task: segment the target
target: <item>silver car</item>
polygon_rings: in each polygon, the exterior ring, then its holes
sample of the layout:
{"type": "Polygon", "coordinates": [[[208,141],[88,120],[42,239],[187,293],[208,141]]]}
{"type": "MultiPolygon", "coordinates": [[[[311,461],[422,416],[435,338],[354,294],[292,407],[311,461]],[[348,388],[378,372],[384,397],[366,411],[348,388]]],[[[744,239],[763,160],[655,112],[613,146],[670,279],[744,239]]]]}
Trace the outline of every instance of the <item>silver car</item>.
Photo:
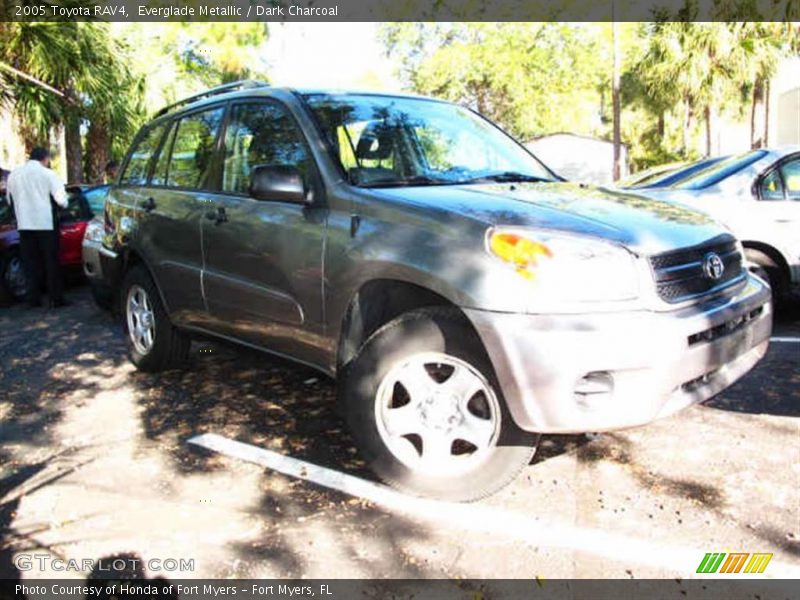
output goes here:
{"type": "Polygon", "coordinates": [[[85,194],[95,217],[87,223],[82,243],[82,265],[84,274],[88,280],[91,292],[96,304],[103,309],[111,309],[113,294],[103,275],[100,257],[103,250],[102,240],[104,229],[104,206],[109,187],[104,185],[89,189],[85,194]]]}
{"type": "Polygon", "coordinates": [[[777,299],[785,299],[790,292],[800,286],[800,145],[779,148],[757,150],[725,159],[672,187],[638,191],[653,198],[673,200],[706,212],[720,222],[728,226],[742,242],[746,256],[753,270],[769,281],[777,299]]]}

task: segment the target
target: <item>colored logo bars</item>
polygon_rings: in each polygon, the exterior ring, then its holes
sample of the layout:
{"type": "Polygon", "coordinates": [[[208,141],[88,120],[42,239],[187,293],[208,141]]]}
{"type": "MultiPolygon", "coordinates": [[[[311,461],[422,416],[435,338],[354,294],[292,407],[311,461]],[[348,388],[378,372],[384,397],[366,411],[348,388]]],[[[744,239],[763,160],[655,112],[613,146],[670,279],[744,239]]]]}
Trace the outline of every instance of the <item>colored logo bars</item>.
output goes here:
{"type": "Polygon", "coordinates": [[[696,572],[708,574],[717,573],[763,573],[770,561],[773,555],[772,553],[706,553],[698,567],[696,572]]]}

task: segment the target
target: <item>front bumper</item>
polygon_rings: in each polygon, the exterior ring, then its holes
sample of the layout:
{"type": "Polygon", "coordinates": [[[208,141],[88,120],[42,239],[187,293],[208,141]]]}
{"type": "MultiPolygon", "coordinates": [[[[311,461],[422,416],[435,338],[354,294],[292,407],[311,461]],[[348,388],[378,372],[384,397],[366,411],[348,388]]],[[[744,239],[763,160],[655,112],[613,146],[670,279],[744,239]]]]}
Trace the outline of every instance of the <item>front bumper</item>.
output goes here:
{"type": "Polygon", "coordinates": [[[102,263],[100,257],[100,251],[102,247],[102,243],[98,241],[94,241],[84,238],[82,245],[82,263],[85,276],[91,281],[102,281],[103,277],[102,263]]]}
{"type": "Polygon", "coordinates": [[[766,353],[772,326],[769,288],[758,279],[749,276],[746,285],[733,297],[710,300],[690,307],[668,312],[639,311],[635,312],[569,315],[526,315],[465,309],[488,351],[505,398],[513,418],[522,429],[545,433],[572,433],[613,430],[645,424],[716,395],[751,369],[766,353]]]}

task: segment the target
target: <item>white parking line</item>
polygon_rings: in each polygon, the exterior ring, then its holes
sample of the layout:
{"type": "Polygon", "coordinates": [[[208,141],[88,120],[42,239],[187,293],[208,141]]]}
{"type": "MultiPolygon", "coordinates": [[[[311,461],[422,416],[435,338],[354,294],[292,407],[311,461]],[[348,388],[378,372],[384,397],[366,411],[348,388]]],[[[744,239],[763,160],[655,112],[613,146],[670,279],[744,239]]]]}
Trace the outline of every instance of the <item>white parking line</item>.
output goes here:
{"type": "Polygon", "coordinates": [[[779,336],[775,337],[771,337],[769,342],[788,343],[800,343],[800,338],[792,337],[784,337],[779,336]]]}
{"type": "MultiPolygon", "coordinates": [[[[596,529],[555,522],[546,523],[527,515],[479,505],[442,502],[407,496],[384,485],[378,484],[341,472],[213,434],[203,434],[187,440],[192,444],[235,458],[260,465],[281,473],[350,495],[359,497],[396,512],[424,519],[439,525],[449,525],[460,529],[519,540],[533,544],[586,552],[608,559],[646,565],[666,570],[677,576],[693,575],[705,552],[721,550],[713,547],[701,548],[681,547],[596,529]]],[[[800,566],[772,561],[769,565],[768,576],[776,578],[800,578],[800,566]]],[[[753,551],[764,551],[768,548],[754,548],[753,551]]]]}

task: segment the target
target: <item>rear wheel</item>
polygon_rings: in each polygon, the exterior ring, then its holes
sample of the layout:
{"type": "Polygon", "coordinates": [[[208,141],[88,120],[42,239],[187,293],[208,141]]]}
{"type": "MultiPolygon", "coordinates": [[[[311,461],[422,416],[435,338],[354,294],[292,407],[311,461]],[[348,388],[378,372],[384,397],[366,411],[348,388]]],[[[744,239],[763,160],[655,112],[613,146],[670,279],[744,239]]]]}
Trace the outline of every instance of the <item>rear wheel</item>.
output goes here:
{"type": "Polygon", "coordinates": [[[122,312],[129,358],[140,371],[155,372],[180,365],[187,358],[190,345],[190,338],[173,326],[166,313],[155,285],[148,272],[140,266],[135,266],[126,274],[122,288],[122,312]]]}
{"type": "Polygon", "coordinates": [[[538,435],[520,430],[510,417],[489,361],[478,339],[459,314],[445,309],[423,309],[402,315],[383,327],[370,337],[344,374],[341,391],[347,421],[363,455],[377,475],[391,485],[416,494],[452,500],[471,501],[490,495],[510,482],[531,460],[538,442],[538,435]]]}
{"type": "Polygon", "coordinates": [[[0,262],[0,282],[6,294],[15,300],[22,300],[26,296],[28,283],[23,267],[21,258],[17,248],[12,248],[0,262]]]}

